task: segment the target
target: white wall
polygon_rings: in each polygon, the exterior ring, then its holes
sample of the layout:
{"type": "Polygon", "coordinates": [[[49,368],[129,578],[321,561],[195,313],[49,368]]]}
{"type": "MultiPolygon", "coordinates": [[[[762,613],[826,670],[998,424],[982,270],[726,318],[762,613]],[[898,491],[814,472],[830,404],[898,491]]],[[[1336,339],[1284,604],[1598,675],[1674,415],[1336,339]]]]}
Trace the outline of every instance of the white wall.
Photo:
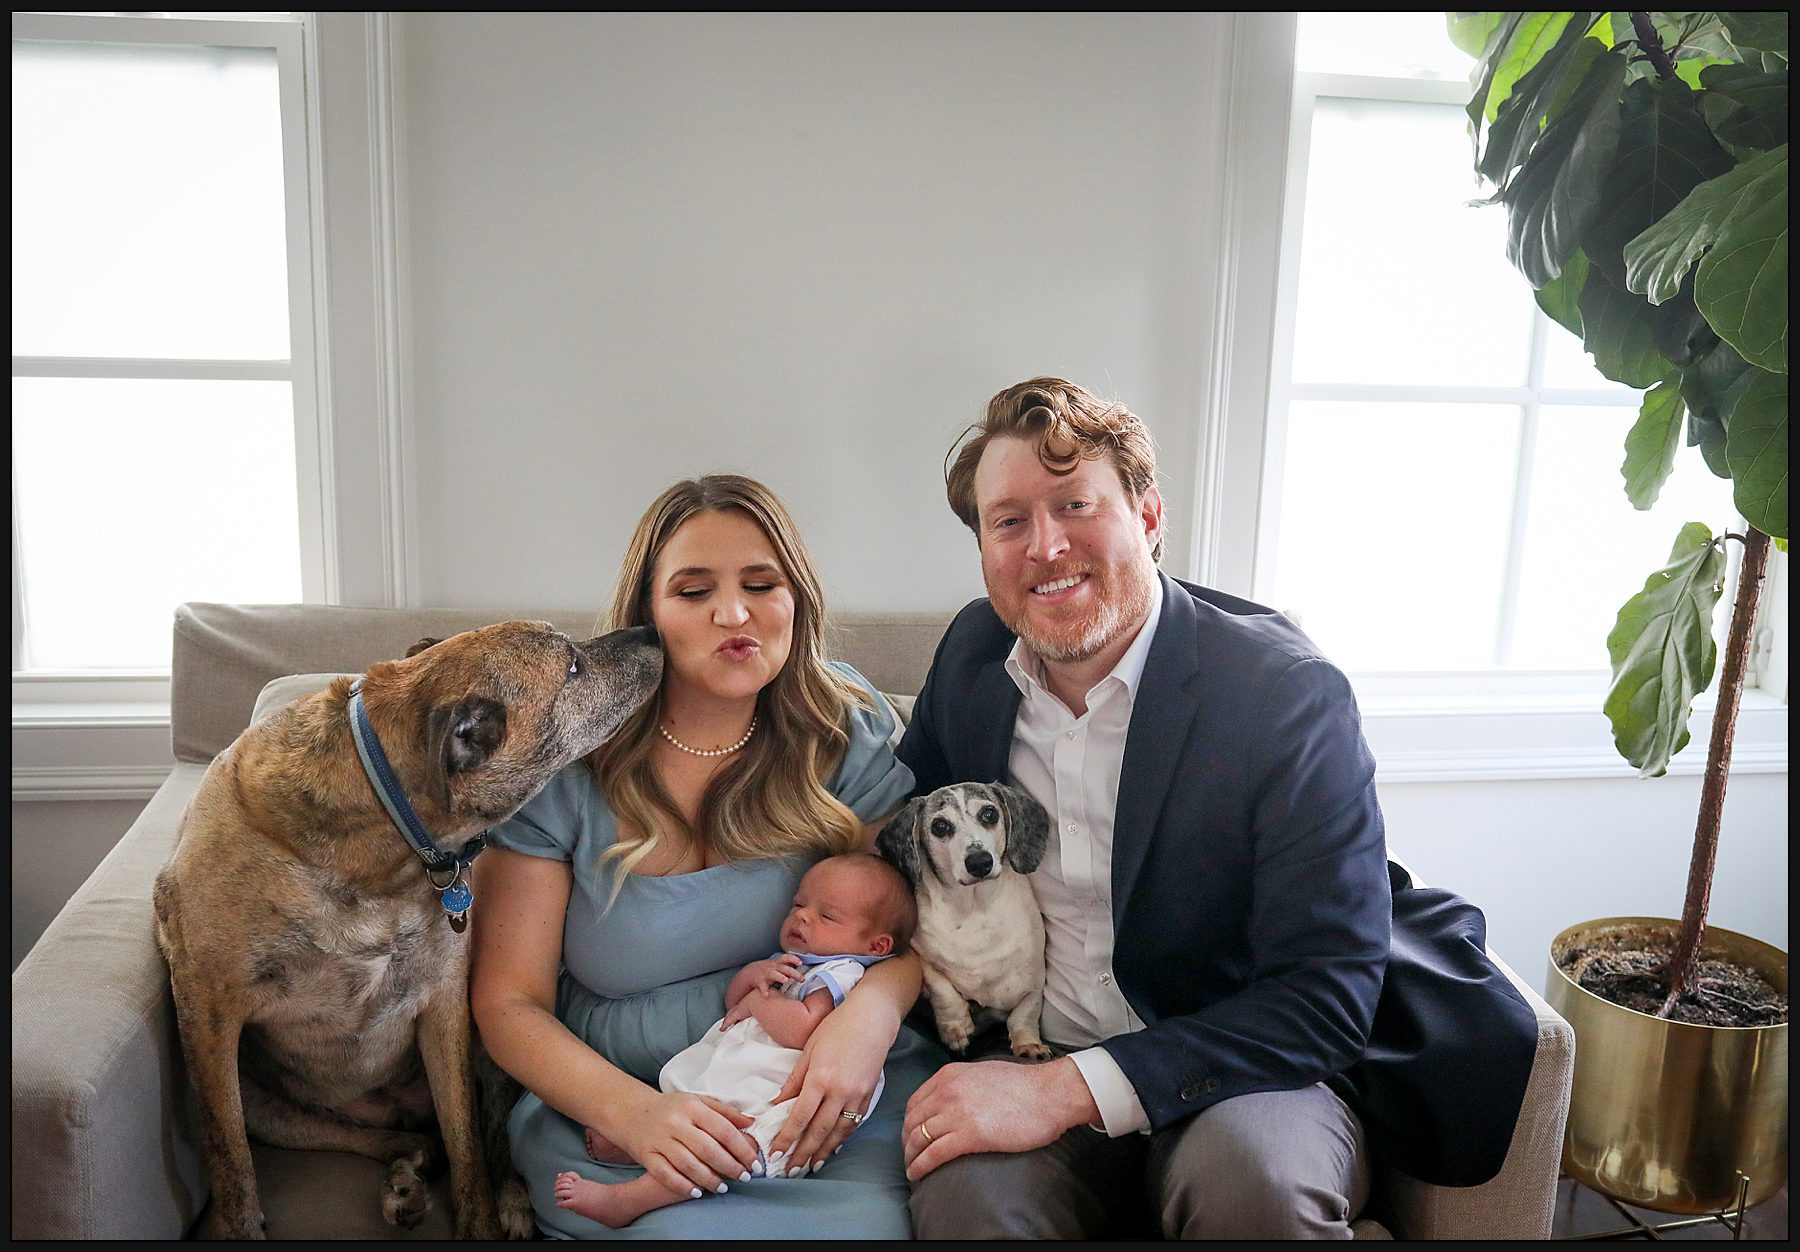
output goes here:
{"type": "Polygon", "coordinates": [[[1193,311],[1201,278],[1191,239],[1218,197],[1203,175],[1222,90],[1195,71],[1210,64],[1221,15],[410,15],[396,16],[420,598],[427,603],[603,602],[632,523],[660,489],[678,478],[715,469],[749,473],[770,483],[796,512],[837,607],[951,609],[980,591],[971,540],[943,504],[943,455],[993,391],[1036,373],[1061,373],[1126,399],[1151,419],[1172,471],[1192,463],[1196,397],[1183,384],[1208,346],[1193,311]]]}
{"type": "MultiPolygon", "coordinates": [[[[1211,379],[1220,222],[1229,188],[1280,157],[1257,148],[1226,153],[1232,14],[692,15],[392,14],[399,281],[410,570],[392,581],[424,605],[597,607],[608,598],[621,547],[639,512],[673,479],[710,470],[746,471],[772,484],[794,508],[837,608],[950,610],[981,590],[972,541],[942,503],[943,454],[993,391],[1037,372],[1061,373],[1131,403],[1157,434],[1171,514],[1170,572],[1192,574],[1196,460],[1211,379]]],[[[1494,946],[1536,985],[1554,931],[1592,916],[1679,911],[1699,781],[1693,775],[1648,782],[1608,778],[1382,784],[1392,846],[1429,880],[1467,894],[1487,911],[1494,946]]],[[[1786,947],[1786,767],[1732,780],[1712,919],[1786,947]]],[[[66,893],[128,823],[105,805],[15,804],[15,961],[57,891],[66,893]],[[33,886],[22,918],[20,873],[54,863],[33,886]]],[[[322,116],[328,156],[368,91],[362,63],[333,64],[328,41],[322,116]]],[[[370,245],[362,206],[361,236],[329,257],[337,304],[368,298],[351,261],[370,245]]],[[[369,399],[337,393],[340,454],[373,457],[358,422],[369,399]]],[[[339,501],[339,515],[373,529],[383,513],[364,493],[339,501]]],[[[372,350],[364,336],[333,344],[343,378],[372,350]]],[[[327,179],[327,217],[346,193],[327,179]]]]}
{"type": "MultiPolygon", "coordinates": [[[[1580,922],[1611,916],[1680,917],[1702,781],[1692,774],[1651,779],[1577,779],[1488,782],[1378,784],[1390,849],[1428,882],[1468,896],[1486,913],[1490,945],[1533,986],[1544,987],[1550,942],[1559,931],[1580,922]]],[[[1787,775],[1749,773],[1730,778],[1708,920],[1712,924],[1788,949],[1787,775]]]]}

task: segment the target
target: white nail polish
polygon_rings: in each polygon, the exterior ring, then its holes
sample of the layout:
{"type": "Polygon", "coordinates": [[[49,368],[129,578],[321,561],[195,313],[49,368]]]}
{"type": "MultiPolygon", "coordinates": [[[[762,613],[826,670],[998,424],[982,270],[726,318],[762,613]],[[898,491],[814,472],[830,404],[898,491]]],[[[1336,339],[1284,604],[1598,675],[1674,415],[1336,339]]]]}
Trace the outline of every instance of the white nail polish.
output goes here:
{"type": "Polygon", "coordinates": [[[740,1181],[750,1181],[753,1175],[747,1170],[740,1173],[740,1181]]]}
{"type": "Polygon", "coordinates": [[[690,1198],[696,1199],[701,1197],[703,1193],[700,1188],[696,1187],[690,1191],[690,1198]]]}
{"type": "Polygon", "coordinates": [[[716,1194],[726,1194],[728,1191],[728,1184],[722,1182],[716,1189],[716,1194]]]}
{"type": "Polygon", "coordinates": [[[811,1169],[813,1173],[817,1173],[822,1167],[825,1162],[823,1161],[815,1161],[812,1166],[811,1169]]]}

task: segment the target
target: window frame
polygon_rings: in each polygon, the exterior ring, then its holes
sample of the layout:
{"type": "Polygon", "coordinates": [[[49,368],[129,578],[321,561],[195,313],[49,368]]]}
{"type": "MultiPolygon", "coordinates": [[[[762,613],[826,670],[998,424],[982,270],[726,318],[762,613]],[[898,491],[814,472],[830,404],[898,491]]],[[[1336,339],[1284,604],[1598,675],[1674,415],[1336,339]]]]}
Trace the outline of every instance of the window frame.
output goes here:
{"type": "MultiPolygon", "coordinates": [[[[1323,397],[1324,388],[1290,383],[1298,297],[1298,272],[1314,104],[1322,96],[1466,105],[1469,88],[1464,81],[1302,71],[1295,65],[1297,14],[1239,15],[1225,143],[1228,152],[1266,151],[1271,159],[1258,165],[1222,157],[1224,281],[1218,284],[1213,390],[1193,483],[1200,500],[1214,502],[1196,518],[1193,576],[1268,603],[1279,525],[1288,402],[1323,397]],[[1249,533],[1246,540],[1229,536],[1234,521],[1249,533]],[[1247,277],[1265,265],[1266,283],[1247,277]]],[[[1610,675],[1604,670],[1485,669],[1416,671],[1349,670],[1383,782],[1432,782],[1633,777],[1636,773],[1617,753],[1600,705],[1610,675]]],[[[1763,590],[1751,666],[1735,731],[1734,772],[1787,772],[1787,556],[1776,552],[1763,590]]],[[[1640,392],[1539,388],[1546,335],[1565,332],[1535,309],[1528,384],[1514,389],[1472,388],[1453,398],[1517,404],[1530,410],[1521,423],[1519,476],[1515,478],[1502,623],[1509,633],[1521,565],[1532,448],[1540,405],[1565,403],[1637,406],[1640,392]]],[[[1704,767],[1715,701],[1711,691],[1696,699],[1690,722],[1693,741],[1669,766],[1670,775],[1697,775],[1704,767]]],[[[1450,388],[1330,388],[1331,398],[1449,397],[1450,388]]],[[[1730,558],[1724,597],[1734,597],[1740,562],[1730,558]]]]}
{"type": "MultiPolygon", "coordinates": [[[[267,47],[275,53],[282,134],[288,316],[291,350],[286,360],[231,360],[62,357],[13,357],[13,377],[233,380],[283,380],[291,385],[302,595],[306,602],[331,601],[335,588],[327,529],[330,511],[324,471],[328,446],[319,403],[322,390],[318,351],[320,304],[315,291],[316,231],[308,102],[311,94],[304,22],[297,17],[139,16],[14,13],[13,41],[212,47],[267,47]]],[[[18,560],[17,495],[15,491],[13,593],[13,666],[15,721],[22,695],[27,705],[163,705],[169,700],[167,668],[23,669],[25,601],[18,560]]]]}

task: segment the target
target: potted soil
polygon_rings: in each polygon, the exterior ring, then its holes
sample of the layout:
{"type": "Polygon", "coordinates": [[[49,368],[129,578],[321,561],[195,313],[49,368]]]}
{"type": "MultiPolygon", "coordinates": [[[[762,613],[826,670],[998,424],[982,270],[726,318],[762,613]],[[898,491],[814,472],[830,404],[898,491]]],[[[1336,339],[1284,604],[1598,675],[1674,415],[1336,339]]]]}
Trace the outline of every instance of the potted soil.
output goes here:
{"type": "Polygon", "coordinates": [[[1767,1198],[1787,1181],[1787,955],[1765,943],[1705,924],[1735,724],[1770,544],[1787,549],[1787,15],[1779,13],[1510,13],[1450,13],[1450,37],[1477,59],[1469,110],[1479,170],[1509,214],[1508,250],[1545,312],[1580,338],[1605,376],[1646,392],[1621,468],[1627,498],[1641,510],[1653,505],[1685,437],[1715,474],[1730,479],[1745,532],[1716,534],[1704,523],[1684,524],[1665,564],[1623,608],[1607,641],[1614,675],[1605,706],[1620,753],[1649,778],[1688,744],[1692,701],[1711,684],[1717,655],[1710,622],[1723,587],[1727,542],[1743,547],[1682,918],[1604,918],[1569,927],[1553,942],[1546,999],[1574,1025],[1578,1054],[1563,1168],[1581,1182],[1625,1202],[1672,1213],[1714,1213],[1767,1198]]]}

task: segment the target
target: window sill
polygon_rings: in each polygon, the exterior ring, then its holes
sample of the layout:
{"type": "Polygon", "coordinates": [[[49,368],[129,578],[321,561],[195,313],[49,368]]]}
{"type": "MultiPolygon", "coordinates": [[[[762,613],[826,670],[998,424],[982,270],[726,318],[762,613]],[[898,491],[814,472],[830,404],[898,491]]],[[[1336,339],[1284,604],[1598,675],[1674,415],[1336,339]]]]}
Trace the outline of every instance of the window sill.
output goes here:
{"type": "Polygon", "coordinates": [[[172,769],[169,681],[168,675],[40,675],[15,673],[13,683],[12,731],[13,801],[146,799],[155,792],[172,769]]]}
{"type": "MultiPolygon", "coordinates": [[[[1365,737],[1377,759],[1377,783],[1617,778],[1637,778],[1637,772],[1617,753],[1599,696],[1593,692],[1537,692],[1428,695],[1418,692],[1392,692],[1359,697],[1365,737]]],[[[1735,773],[1787,773],[1787,704],[1766,691],[1745,692],[1736,723],[1731,769],[1735,773]]],[[[1715,703],[1709,694],[1697,700],[1688,726],[1693,739],[1669,764],[1669,775],[1699,775],[1704,769],[1715,703]]]]}

